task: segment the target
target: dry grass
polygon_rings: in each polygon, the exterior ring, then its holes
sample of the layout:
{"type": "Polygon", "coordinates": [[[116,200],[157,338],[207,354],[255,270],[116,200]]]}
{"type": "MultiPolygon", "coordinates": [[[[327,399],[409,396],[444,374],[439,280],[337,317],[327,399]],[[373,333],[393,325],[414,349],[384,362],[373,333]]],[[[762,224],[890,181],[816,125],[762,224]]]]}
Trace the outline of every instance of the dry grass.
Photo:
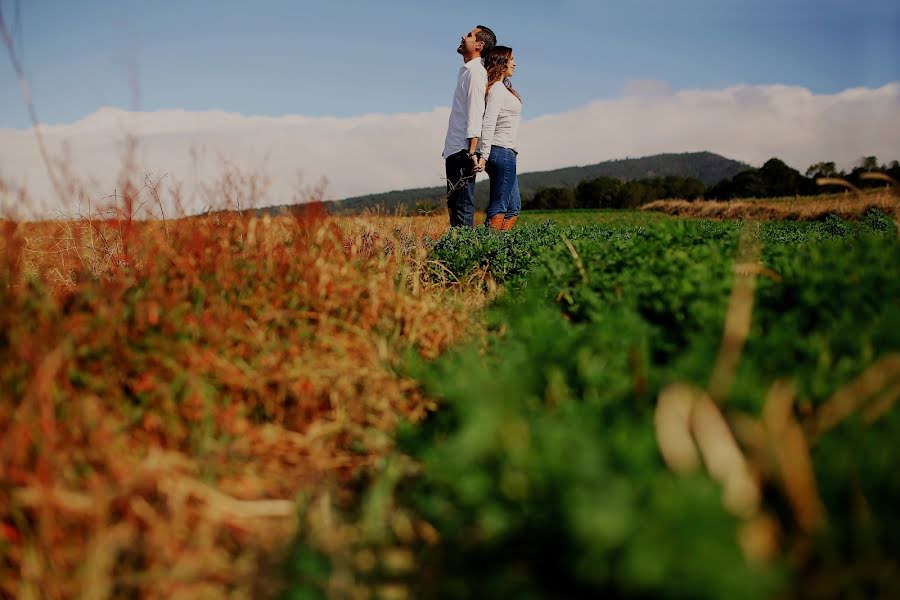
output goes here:
{"type": "Polygon", "coordinates": [[[486,297],[479,291],[429,278],[423,237],[442,234],[447,217],[400,218],[379,216],[333,219],[312,208],[289,217],[259,218],[228,213],[163,222],[89,219],[35,223],[4,221],[0,252],[0,356],[0,598],[107,598],[270,597],[279,589],[272,570],[296,532],[298,505],[306,495],[320,495],[380,459],[390,448],[390,433],[401,418],[417,422],[434,406],[398,368],[404,353],[414,350],[429,358],[478,329],[476,316],[486,297]]]}
{"type": "Polygon", "coordinates": [[[835,215],[848,220],[858,219],[872,208],[876,208],[888,214],[899,214],[900,206],[897,196],[889,191],[880,191],[874,193],[829,195],[825,196],[776,199],[712,201],[660,200],[643,205],[642,210],[656,211],[675,216],[693,218],[716,219],[778,220],[820,220],[830,215],[835,215]]]}

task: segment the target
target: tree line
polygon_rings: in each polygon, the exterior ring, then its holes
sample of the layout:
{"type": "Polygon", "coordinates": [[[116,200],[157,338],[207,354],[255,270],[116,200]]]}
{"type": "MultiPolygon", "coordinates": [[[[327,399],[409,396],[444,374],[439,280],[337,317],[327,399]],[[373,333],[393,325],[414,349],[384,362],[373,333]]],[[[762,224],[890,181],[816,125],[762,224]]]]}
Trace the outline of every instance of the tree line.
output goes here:
{"type": "Polygon", "coordinates": [[[561,186],[539,188],[532,195],[523,197],[523,209],[635,208],[653,200],[675,198],[690,200],[728,200],[738,198],[765,198],[813,195],[839,191],[845,188],[834,185],[819,185],[815,180],[823,178],[839,178],[861,189],[884,186],[885,182],[863,178],[864,173],[881,172],[900,182],[900,163],[896,160],[881,165],[875,156],[862,157],[850,172],[837,169],[835,162],[821,162],[813,164],[802,174],[777,158],[771,158],[760,168],[749,168],[730,177],[726,177],[711,186],[706,186],[699,178],[674,175],[627,180],[605,176],[583,180],[573,187],[561,186]]]}

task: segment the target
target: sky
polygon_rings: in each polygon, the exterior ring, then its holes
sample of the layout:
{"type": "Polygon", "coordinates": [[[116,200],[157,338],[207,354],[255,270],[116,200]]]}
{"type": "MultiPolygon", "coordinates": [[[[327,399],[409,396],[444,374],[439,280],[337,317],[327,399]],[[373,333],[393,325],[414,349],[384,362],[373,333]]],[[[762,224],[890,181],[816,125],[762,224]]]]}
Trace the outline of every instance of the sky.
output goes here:
{"type": "MultiPolygon", "coordinates": [[[[14,30],[39,121],[46,125],[50,147],[77,155],[76,165],[100,192],[125,131],[140,132],[148,169],[185,176],[189,147],[206,149],[215,160],[272,170],[271,195],[283,198],[300,173],[310,183],[325,177],[331,197],[441,183],[440,148],[460,58],[455,52],[460,36],[476,24],[488,25],[515,53],[518,65],[513,83],[524,98],[521,170],[534,170],[665,151],[713,150],[756,165],[778,155],[800,170],[817,160],[852,162],[856,156],[882,151],[884,159],[900,158],[900,144],[888,136],[900,105],[900,3],[895,0],[620,0],[499,0],[468,4],[399,0],[261,1],[23,0],[16,20],[14,0],[0,0],[5,21],[14,30]],[[558,144],[562,133],[572,144],[558,144]]],[[[31,124],[7,55],[0,59],[0,176],[43,196],[37,150],[25,135],[31,124]]]]}

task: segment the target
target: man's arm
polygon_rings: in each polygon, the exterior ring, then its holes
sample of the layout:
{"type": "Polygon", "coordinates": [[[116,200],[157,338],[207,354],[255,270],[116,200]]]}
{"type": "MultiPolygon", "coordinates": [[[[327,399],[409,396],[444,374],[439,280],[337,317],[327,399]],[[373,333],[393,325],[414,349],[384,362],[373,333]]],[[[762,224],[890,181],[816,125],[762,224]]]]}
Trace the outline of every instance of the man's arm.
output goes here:
{"type": "MultiPolygon", "coordinates": [[[[485,110],[485,102],[486,78],[479,75],[474,75],[470,72],[468,77],[467,102],[467,127],[468,151],[470,155],[475,152],[482,132],[482,123],[485,110]]],[[[473,162],[477,167],[478,162],[477,157],[473,157],[473,162]]]]}
{"type": "Polygon", "coordinates": [[[475,171],[479,171],[483,170],[484,166],[482,163],[483,158],[480,160],[478,155],[476,155],[476,149],[479,143],[479,137],[474,137],[472,138],[468,138],[469,145],[468,148],[468,154],[470,155],[475,171]]]}

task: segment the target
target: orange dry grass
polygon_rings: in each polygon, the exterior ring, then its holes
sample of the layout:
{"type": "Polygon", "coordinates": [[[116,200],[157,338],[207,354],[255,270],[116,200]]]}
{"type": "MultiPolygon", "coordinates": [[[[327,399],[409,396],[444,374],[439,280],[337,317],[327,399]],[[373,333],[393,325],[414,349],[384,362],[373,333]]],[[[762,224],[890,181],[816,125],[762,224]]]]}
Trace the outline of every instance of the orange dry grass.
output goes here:
{"type": "Polygon", "coordinates": [[[0,259],[0,598],[107,598],[266,597],[278,591],[271,570],[295,532],[298,497],[351,476],[383,455],[398,419],[419,420],[431,406],[412,381],[396,373],[401,354],[412,349],[430,358],[471,330],[482,298],[478,292],[426,282],[423,235],[438,236],[446,225],[445,217],[417,218],[333,219],[311,209],[291,217],[255,218],[224,214],[167,222],[83,221],[24,224],[5,221],[0,259]]]}
{"type": "Polygon", "coordinates": [[[871,208],[877,208],[888,214],[894,213],[900,205],[896,196],[887,191],[860,195],[852,194],[770,200],[698,201],[693,202],[682,200],[660,200],[643,205],[642,210],[657,211],[676,216],[694,218],[717,219],[789,220],[818,220],[833,214],[845,219],[857,219],[871,208]]]}

